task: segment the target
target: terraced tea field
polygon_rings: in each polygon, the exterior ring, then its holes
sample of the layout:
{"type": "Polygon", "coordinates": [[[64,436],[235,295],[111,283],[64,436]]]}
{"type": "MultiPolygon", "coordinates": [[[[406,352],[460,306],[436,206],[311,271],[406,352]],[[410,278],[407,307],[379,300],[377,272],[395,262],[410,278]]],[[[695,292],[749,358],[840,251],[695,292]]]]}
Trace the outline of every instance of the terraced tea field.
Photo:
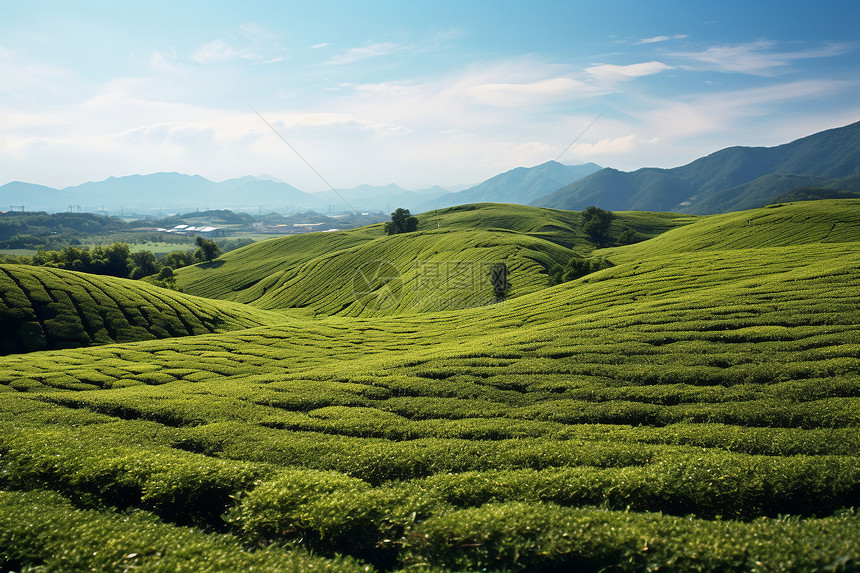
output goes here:
{"type": "MultiPolygon", "coordinates": [[[[638,244],[595,251],[616,266],[558,286],[547,287],[545,265],[594,250],[579,233],[575,214],[526,208],[520,219],[506,205],[428,214],[415,234],[382,238],[379,228],[266,241],[181,273],[180,281],[204,299],[125,281],[40,269],[2,268],[21,293],[46,292],[28,308],[83,309],[77,280],[95,284],[114,301],[138,340],[91,336],[84,346],[27,352],[21,344],[0,359],[0,561],[6,570],[41,566],[44,570],[499,571],[858,571],[860,564],[860,310],[860,200],[796,204],[700,219],[629,213],[615,221],[660,236],[638,244]],[[491,304],[466,288],[425,307],[416,304],[423,278],[415,260],[431,263],[506,263],[511,270],[512,296],[491,304]],[[387,261],[401,274],[366,292],[354,292],[355,269],[375,260],[387,261]],[[140,311],[146,325],[129,317],[146,303],[201,327],[157,334],[157,312],[140,311]]],[[[81,325],[106,324],[107,311],[82,312],[81,325]]]]}
{"type": "Polygon", "coordinates": [[[173,291],[157,288],[145,283],[49,268],[17,265],[0,265],[0,318],[4,327],[0,333],[0,354],[109,343],[204,334],[221,330],[240,329],[283,321],[282,316],[254,311],[239,305],[179,294],[173,291]]]}
{"type": "MultiPolygon", "coordinates": [[[[306,308],[325,315],[366,316],[464,308],[486,305],[494,300],[485,274],[493,263],[505,262],[514,281],[510,296],[515,298],[547,287],[547,268],[567,262],[574,253],[585,255],[595,248],[581,230],[580,213],[507,205],[483,204],[450,208],[421,216],[418,232],[384,238],[382,225],[323,235],[315,234],[255,244],[221,256],[216,263],[185,268],[177,273],[179,287],[189,293],[251,304],[261,309],[306,308]],[[397,281],[386,280],[396,275],[397,281]]],[[[616,230],[628,226],[644,238],[690,222],[695,218],[671,214],[621,213],[615,223],[616,230]]]]}

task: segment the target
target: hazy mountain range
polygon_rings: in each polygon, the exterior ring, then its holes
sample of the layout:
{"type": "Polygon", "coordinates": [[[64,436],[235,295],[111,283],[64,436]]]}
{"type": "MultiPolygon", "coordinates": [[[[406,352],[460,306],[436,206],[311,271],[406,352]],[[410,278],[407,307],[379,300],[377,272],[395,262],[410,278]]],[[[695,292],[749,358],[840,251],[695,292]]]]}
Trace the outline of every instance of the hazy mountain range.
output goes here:
{"type": "Polygon", "coordinates": [[[473,187],[454,193],[448,193],[420,204],[416,212],[422,212],[434,209],[470,203],[489,202],[527,204],[601,169],[599,165],[592,163],[573,165],[565,165],[555,161],[550,161],[531,168],[519,167],[495,176],[473,187]]]}
{"type": "Polygon", "coordinates": [[[174,172],[124,176],[58,189],[29,183],[13,182],[0,186],[0,210],[21,206],[30,211],[42,210],[51,212],[71,210],[121,212],[126,214],[218,209],[288,213],[312,210],[324,213],[339,213],[347,211],[392,211],[400,206],[416,212],[479,201],[524,204],[599,169],[595,164],[568,166],[552,161],[532,168],[520,167],[459,191],[436,186],[419,190],[407,190],[395,184],[383,186],[361,185],[352,188],[306,193],[289,184],[267,175],[241,177],[216,183],[198,175],[188,175],[174,172]]]}
{"type": "Polygon", "coordinates": [[[264,205],[270,210],[290,210],[294,208],[321,208],[324,203],[286,183],[247,176],[216,183],[198,175],[189,175],[177,173],[156,173],[147,175],[133,175],[108,179],[60,189],[15,182],[0,187],[0,208],[21,205],[27,210],[63,211],[80,209],[84,211],[133,212],[183,211],[213,208],[256,209],[264,205]]]}
{"type": "Polygon", "coordinates": [[[825,131],[777,147],[732,147],[721,150],[683,166],[670,169],[647,168],[629,172],[606,168],[572,183],[532,202],[532,205],[561,209],[578,210],[593,204],[611,210],[671,211],[698,214],[718,213],[760,207],[776,197],[799,187],[812,186],[849,190],[860,190],[860,122],[825,131]]]}
{"type": "Polygon", "coordinates": [[[730,147],[673,169],[645,168],[628,173],[590,163],[566,166],[553,160],[533,167],[518,167],[458,192],[437,186],[420,190],[408,190],[393,184],[382,186],[361,185],[353,188],[309,193],[266,175],[214,182],[200,176],[171,173],[125,176],[59,189],[17,181],[0,186],[0,210],[22,206],[27,210],[62,211],[71,210],[146,213],[217,209],[289,213],[313,210],[326,214],[350,211],[391,211],[400,206],[417,213],[466,203],[487,202],[523,204],[577,211],[593,204],[608,210],[672,211],[696,214],[720,213],[763,206],[777,197],[801,187],[818,187],[860,192],[860,121],[851,125],[821,132],[777,147],[730,147]]]}

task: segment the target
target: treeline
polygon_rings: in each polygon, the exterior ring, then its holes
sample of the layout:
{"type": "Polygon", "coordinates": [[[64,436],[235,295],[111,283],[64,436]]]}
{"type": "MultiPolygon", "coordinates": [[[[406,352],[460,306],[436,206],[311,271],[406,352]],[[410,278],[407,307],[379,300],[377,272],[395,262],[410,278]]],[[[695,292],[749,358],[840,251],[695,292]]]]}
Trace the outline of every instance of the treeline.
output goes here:
{"type": "Polygon", "coordinates": [[[53,249],[80,244],[80,238],[87,237],[111,235],[130,229],[129,224],[119,218],[97,215],[90,213],[68,213],[48,214],[43,212],[27,213],[16,213],[9,212],[0,214],[0,249],[53,249]]]}
{"type": "Polygon", "coordinates": [[[117,242],[131,244],[140,244],[151,242],[171,243],[178,245],[188,245],[193,242],[191,237],[164,233],[122,233],[106,232],[99,234],[82,234],[72,233],[43,235],[23,234],[16,235],[4,240],[0,240],[0,249],[43,250],[60,250],[69,246],[80,246],[85,243],[96,244],[109,244],[117,242]]]}
{"type": "Polygon", "coordinates": [[[64,213],[50,214],[42,212],[7,212],[0,215],[0,240],[6,240],[15,235],[28,234],[38,235],[50,232],[56,234],[97,234],[109,231],[121,231],[129,228],[129,224],[122,219],[88,213],[64,213]]]}
{"type": "Polygon", "coordinates": [[[84,244],[105,244],[120,243],[139,244],[149,242],[173,243],[179,245],[191,245],[194,237],[161,232],[139,232],[140,228],[171,227],[180,224],[188,224],[188,218],[206,217],[225,223],[252,225],[255,218],[244,214],[236,214],[226,210],[188,214],[160,219],[126,221],[117,217],[85,213],[4,212],[0,214],[0,249],[59,250],[84,244]]]}
{"type": "MultiPolygon", "coordinates": [[[[107,246],[85,247],[72,246],[57,250],[49,251],[39,250],[32,256],[0,256],[0,262],[50,267],[115,277],[137,279],[152,277],[157,284],[173,288],[173,270],[201,262],[209,262],[224,252],[215,241],[197,236],[196,241],[197,248],[185,251],[174,251],[160,257],[147,250],[132,252],[128,244],[117,242],[107,246]]],[[[252,241],[234,241],[236,248],[252,241]]]]}

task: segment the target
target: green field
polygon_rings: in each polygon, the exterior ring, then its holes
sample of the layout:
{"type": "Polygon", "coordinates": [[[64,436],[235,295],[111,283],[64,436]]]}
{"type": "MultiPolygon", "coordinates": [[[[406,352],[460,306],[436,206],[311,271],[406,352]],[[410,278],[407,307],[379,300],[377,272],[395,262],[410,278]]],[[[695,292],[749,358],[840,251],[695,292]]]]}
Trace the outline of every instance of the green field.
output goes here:
{"type": "Polygon", "coordinates": [[[481,205],[424,214],[416,233],[383,237],[381,226],[280,238],[257,243],[176,273],[186,295],[132,281],[14,265],[1,267],[5,356],[0,356],[0,559],[3,570],[312,571],[860,571],[860,283],[860,199],[797,203],[705,218],[653,213],[616,213],[612,234],[630,227],[646,242],[597,250],[581,231],[578,213],[505,205],[481,205]],[[615,266],[557,286],[548,286],[547,269],[575,255],[607,257],[615,266]],[[502,261],[510,271],[511,293],[496,302],[482,268],[502,261]]]}

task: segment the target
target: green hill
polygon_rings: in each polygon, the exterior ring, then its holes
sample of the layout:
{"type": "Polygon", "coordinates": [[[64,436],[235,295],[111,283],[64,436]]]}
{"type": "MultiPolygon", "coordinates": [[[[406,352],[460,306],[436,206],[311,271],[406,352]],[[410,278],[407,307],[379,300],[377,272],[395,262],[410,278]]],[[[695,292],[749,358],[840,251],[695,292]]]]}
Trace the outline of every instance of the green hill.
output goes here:
{"type": "Polygon", "coordinates": [[[787,193],[776,197],[771,202],[771,204],[799,201],[814,201],[828,199],[860,199],[860,191],[848,191],[825,187],[798,187],[787,193]]]}
{"type": "Polygon", "coordinates": [[[844,199],[777,204],[765,208],[705,217],[690,225],[669,231],[649,241],[621,248],[601,249],[595,253],[615,261],[628,261],[660,255],[708,250],[747,249],[826,243],[856,242],[860,237],[860,200],[844,199]]]}
{"type": "MultiPolygon", "coordinates": [[[[0,560],[10,571],[37,566],[52,570],[161,569],[359,570],[512,571],[575,570],[854,571],[860,561],[860,459],[860,234],[856,233],[858,200],[807,202],[701,219],[638,244],[597,251],[611,256],[617,265],[566,283],[475,308],[379,316],[293,316],[284,322],[228,332],[2,356],[0,362],[0,560]],[[750,235],[746,221],[755,221],[759,232],[750,235]]],[[[305,265],[380,245],[402,258],[421,252],[405,244],[409,239],[453,256],[453,242],[475,235],[463,252],[506,248],[502,237],[516,238],[524,252],[543,253],[567,247],[532,234],[573,232],[575,226],[541,230],[521,220],[521,229],[475,228],[478,209],[449,212],[450,231],[426,218],[412,236],[380,237],[372,227],[351,233],[297,237],[313,250],[317,241],[331,241],[332,253],[314,252],[305,265]]],[[[223,258],[220,266],[195,270],[239,278],[239,264],[223,258]]],[[[287,259],[292,238],[255,244],[287,259]]],[[[626,223],[670,223],[657,214],[619,214],[626,223]]]]}
{"type": "Polygon", "coordinates": [[[141,282],[50,268],[18,265],[0,265],[0,354],[41,350],[194,335],[245,328],[277,322],[277,315],[234,304],[204,299],[159,288],[141,282]]]}
{"type": "MultiPolygon", "coordinates": [[[[581,230],[581,214],[513,205],[479,204],[450,208],[420,215],[418,232],[385,237],[380,225],[336,233],[316,233],[270,240],[227,253],[212,263],[181,269],[176,275],[182,289],[198,295],[246,303],[265,309],[303,307],[320,314],[369,315],[464,308],[485,305],[494,300],[488,271],[495,262],[507,265],[512,285],[509,297],[518,297],[547,287],[547,269],[567,262],[574,253],[584,255],[596,247],[581,230]]],[[[620,213],[610,232],[616,236],[627,227],[643,238],[656,235],[668,229],[691,222],[691,217],[672,214],[620,213]]]]}

